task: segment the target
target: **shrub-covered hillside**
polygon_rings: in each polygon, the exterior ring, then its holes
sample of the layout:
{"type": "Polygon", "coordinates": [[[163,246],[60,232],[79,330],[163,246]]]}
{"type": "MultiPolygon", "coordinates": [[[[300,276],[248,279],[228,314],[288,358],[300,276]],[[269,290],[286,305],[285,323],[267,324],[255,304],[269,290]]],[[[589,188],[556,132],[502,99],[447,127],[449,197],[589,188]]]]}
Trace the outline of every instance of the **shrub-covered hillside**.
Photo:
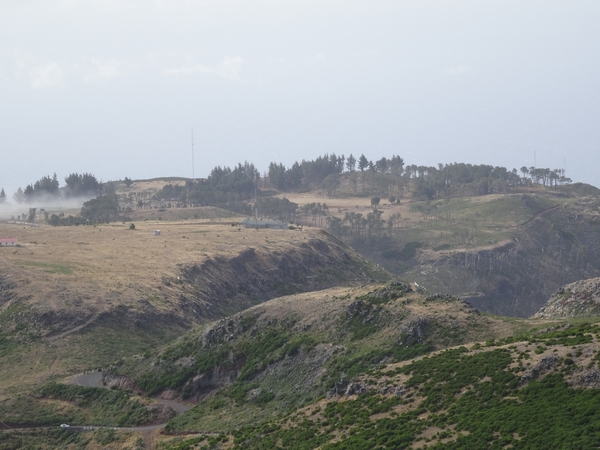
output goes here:
{"type": "Polygon", "coordinates": [[[600,444],[600,379],[598,341],[600,329],[597,325],[583,324],[576,326],[562,325],[535,333],[440,351],[407,362],[378,365],[354,380],[338,384],[337,390],[285,417],[252,426],[242,427],[219,437],[198,436],[185,442],[171,441],[170,448],[297,449],[392,449],[415,448],[472,449],[504,448],[551,449],[580,449],[597,448],[600,444]]]}
{"type": "Polygon", "coordinates": [[[173,432],[226,431],[281,416],[322,398],[348,389],[348,382],[381,365],[407,360],[438,349],[491,338],[504,337],[531,326],[524,321],[514,319],[504,320],[483,315],[465,303],[450,296],[421,294],[405,283],[398,282],[380,286],[331,290],[276,299],[197,331],[192,332],[157,352],[147,352],[143,356],[122,361],[104,375],[108,384],[135,386],[147,394],[181,398],[198,404],[195,408],[169,422],[167,430],[173,432]]]}

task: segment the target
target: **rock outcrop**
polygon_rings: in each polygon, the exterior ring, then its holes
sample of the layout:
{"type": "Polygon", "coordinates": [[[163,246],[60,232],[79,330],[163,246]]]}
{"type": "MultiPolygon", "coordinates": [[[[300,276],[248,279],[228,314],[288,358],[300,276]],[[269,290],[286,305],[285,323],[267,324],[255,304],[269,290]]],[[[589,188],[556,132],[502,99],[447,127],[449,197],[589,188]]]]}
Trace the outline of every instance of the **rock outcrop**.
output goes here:
{"type": "Polygon", "coordinates": [[[525,384],[531,380],[538,378],[541,374],[550,370],[554,367],[559,360],[557,356],[551,355],[545,357],[520,378],[520,383],[525,384]]]}
{"type": "Polygon", "coordinates": [[[533,317],[549,319],[573,317],[583,317],[596,316],[600,315],[600,277],[575,282],[561,287],[550,299],[545,306],[540,309],[533,317]]]}

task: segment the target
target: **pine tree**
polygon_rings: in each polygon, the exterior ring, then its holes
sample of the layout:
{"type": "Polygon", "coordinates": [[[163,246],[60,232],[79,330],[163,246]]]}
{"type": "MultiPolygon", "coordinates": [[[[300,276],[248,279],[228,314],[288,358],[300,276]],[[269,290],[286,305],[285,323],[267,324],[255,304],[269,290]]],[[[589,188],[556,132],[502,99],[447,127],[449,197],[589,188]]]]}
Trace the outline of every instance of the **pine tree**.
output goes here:
{"type": "Polygon", "coordinates": [[[6,198],[6,195],[4,190],[3,187],[0,191],[0,204],[5,202],[6,198]]]}
{"type": "Polygon", "coordinates": [[[349,172],[354,172],[355,170],[356,165],[356,161],[355,157],[351,154],[350,155],[346,161],[346,167],[349,172]]]}
{"type": "Polygon", "coordinates": [[[358,162],[358,166],[362,173],[369,165],[369,162],[363,153],[361,155],[358,162]]]}

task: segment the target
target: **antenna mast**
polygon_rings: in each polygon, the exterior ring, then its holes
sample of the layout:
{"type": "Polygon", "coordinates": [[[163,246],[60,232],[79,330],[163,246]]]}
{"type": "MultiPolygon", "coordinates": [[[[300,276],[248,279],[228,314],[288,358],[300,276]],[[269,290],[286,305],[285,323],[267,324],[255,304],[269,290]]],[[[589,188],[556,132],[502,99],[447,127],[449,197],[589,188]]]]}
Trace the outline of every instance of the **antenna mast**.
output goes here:
{"type": "Polygon", "coordinates": [[[193,177],[193,181],[195,181],[195,177],[194,160],[194,141],[193,126],[191,129],[191,138],[192,156],[192,167],[193,177]]]}

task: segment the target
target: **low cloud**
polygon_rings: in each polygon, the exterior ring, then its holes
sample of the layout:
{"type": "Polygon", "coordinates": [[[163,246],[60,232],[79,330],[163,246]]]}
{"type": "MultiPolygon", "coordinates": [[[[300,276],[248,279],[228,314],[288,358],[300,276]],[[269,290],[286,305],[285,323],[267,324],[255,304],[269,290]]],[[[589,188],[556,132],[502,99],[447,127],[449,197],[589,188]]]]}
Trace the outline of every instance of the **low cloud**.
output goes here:
{"type": "Polygon", "coordinates": [[[50,62],[36,65],[30,69],[27,74],[27,77],[32,88],[37,89],[60,88],[64,87],[66,79],[66,72],[58,62],[50,62]]]}
{"type": "Polygon", "coordinates": [[[211,74],[223,78],[238,82],[248,82],[241,77],[241,71],[245,63],[244,59],[239,56],[231,57],[227,56],[214,66],[207,66],[200,64],[191,65],[191,66],[168,69],[166,73],[170,75],[186,75],[199,73],[200,74],[211,74]]]}
{"type": "Polygon", "coordinates": [[[83,57],[77,62],[60,62],[56,61],[42,62],[34,55],[15,52],[15,69],[14,76],[29,83],[31,88],[39,90],[65,87],[68,81],[79,80],[86,84],[102,84],[125,75],[137,69],[140,64],[112,59],[106,59],[95,57],[83,57]]]}
{"type": "Polygon", "coordinates": [[[78,67],[84,72],[83,79],[84,83],[103,84],[110,80],[120,77],[133,70],[134,70],[135,66],[128,63],[122,62],[115,60],[105,60],[98,58],[87,58],[83,60],[86,63],[78,67]]]}

